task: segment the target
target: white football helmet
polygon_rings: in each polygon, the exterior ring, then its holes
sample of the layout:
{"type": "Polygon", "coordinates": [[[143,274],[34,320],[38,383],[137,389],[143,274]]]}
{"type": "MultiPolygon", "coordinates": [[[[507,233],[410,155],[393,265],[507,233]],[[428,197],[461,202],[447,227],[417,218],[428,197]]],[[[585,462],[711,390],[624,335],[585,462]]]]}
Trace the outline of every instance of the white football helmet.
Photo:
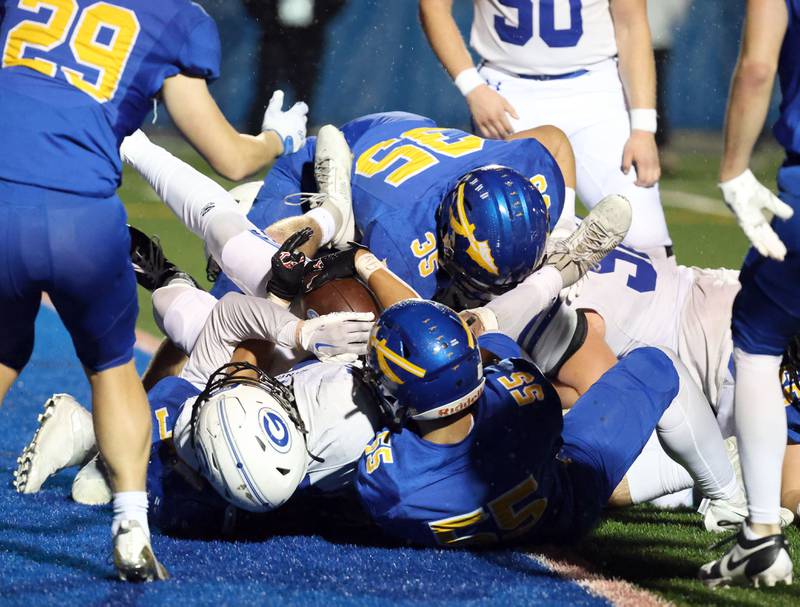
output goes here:
{"type": "Polygon", "coordinates": [[[192,440],[202,474],[222,497],[240,508],[254,512],[266,512],[279,507],[291,497],[306,474],[308,459],[304,425],[297,411],[292,391],[259,369],[247,363],[232,363],[221,368],[210,378],[205,390],[196,400],[192,414],[192,440]],[[256,372],[256,379],[233,376],[245,369],[256,372]]]}

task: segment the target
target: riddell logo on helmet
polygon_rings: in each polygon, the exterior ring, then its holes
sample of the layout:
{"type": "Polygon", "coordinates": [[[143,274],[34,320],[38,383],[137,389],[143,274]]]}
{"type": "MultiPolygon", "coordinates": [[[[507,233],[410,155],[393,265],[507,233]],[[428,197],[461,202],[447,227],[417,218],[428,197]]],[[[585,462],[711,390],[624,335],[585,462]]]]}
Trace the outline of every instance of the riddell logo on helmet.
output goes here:
{"type": "Polygon", "coordinates": [[[438,417],[445,417],[456,413],[470,406],[476,402],[482,393],[482,391],[472,395],[453,405],[441,408],[437,411],[438,417]]]}

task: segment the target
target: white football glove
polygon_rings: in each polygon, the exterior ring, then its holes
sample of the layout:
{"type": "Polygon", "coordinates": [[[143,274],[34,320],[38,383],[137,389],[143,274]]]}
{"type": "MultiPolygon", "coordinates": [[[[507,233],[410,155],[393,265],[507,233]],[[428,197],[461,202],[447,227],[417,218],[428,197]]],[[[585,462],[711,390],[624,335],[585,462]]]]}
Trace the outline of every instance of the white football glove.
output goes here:
{"type": "Polygon", "coordinates": [[[354,361],[358,356],[366,353],[371,329],[374,323],[374,315],[370,313],[342,312],[336,312],[311,319],[303,320],[298,327],[298,334],[297,341],[302,348],[312,353],[322,361],[329,360],[334,357],[341,361],[354,361]]]}
{"type": "Polygon", "coordinates": [[[120,156],[122,161],[132,166],[136,165],[136,159],[141,157],[153,144],[142,130],[137,129],[134,133],[124,138],[120,146],[120,156]]]}
{"type": "Polygon", "coordinates": [[[719,184],[725,203],[735,213],[739,224],[750,241],[761,255],[782,261],[787,253],[786,247],[769,224],[773,214],[784,221],[793,215],[793,209],[779,199],[767,188],[758,181],[749,169],[738,176],[719,184]]]}
{"type": "Polygon", "coordinates": [[[282,140],[284,149],[282,155],[290,154],[298,151],[305,145],[307,132],[307,119],[308,107],[305,102],[296,102],[292,107],[285,111],[282,110],[284,99],[284,94],[282,90],[275,90],[269,102],[262,123],[262,131],[274,131],[282,140]]]}

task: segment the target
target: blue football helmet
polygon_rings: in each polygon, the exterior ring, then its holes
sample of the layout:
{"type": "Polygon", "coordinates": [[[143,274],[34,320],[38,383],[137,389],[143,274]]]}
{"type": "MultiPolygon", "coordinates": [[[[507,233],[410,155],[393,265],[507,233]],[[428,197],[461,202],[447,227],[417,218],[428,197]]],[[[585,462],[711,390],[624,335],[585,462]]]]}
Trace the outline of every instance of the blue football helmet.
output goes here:
{"type": "Polygon", "coordinates": [[[382,313],[371,332],[367,356],[368,372],[395,417],[399,419],[434,420],[459,412],[473,404],[483,394],[484,380],[479,348],[471,332],[463,320],[451,309],[441,304],[424,300],[407,300],[389,307],[382,313]]]}
{"type": "Polygon", "coordinates": [[[437,211],[437,228],[440,245],[440,265],[452,278],[456,285],[468,286],[471,291],[488,291],[497,295],[507,291],[523,280],[540,265],[543,259],[549,227],[549,212],[541,194],[524,175],[510,168],[499,166],[485,166],[471,171],[463,176],[445,198],[437,211]]]}

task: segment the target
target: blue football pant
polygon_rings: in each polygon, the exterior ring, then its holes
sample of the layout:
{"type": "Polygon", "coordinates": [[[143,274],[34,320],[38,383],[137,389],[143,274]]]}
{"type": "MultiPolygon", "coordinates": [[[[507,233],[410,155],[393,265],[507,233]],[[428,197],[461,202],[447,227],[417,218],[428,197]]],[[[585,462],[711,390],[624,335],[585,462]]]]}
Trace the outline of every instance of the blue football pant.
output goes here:
{"type": "Polygon", "coordinates": [[[0,363],[20,371],[31,357],[34,341],[34,324],[43,291],[48,294],[71,336],[78,356],[83,365],[93,371],[100,371],[127,363],[132,358],[138,309],[135,278],[129,256],[130,243],[124,206],[116,196],[106,199],[90,198],[0,181],[0,363]]]}
{"type": "Polygon", "coordinates": [[[793,217],[785,221],[775,218],[771,226],[787,247],[788,253],[783,262],[763,257],[753,247],[749,250],[742,267],[740,277],[742,288],[734,301],[732,327],[734,346],[752,354],[781,355],[792,337],[800,331],[800,165],[787,162],[778,172],[779,197],[795,210],[793,217]]]}

